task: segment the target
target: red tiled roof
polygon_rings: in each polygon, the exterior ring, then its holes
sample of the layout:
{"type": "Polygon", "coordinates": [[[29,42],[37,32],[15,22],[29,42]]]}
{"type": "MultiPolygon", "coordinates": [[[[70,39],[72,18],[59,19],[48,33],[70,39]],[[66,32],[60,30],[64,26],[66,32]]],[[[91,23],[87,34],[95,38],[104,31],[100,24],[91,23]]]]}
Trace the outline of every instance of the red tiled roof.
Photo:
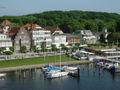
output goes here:
{"type": "Polygon", "coordinates": [[[56,31],[61,31],[61,29],[57,26],[58,27],[51,26],[47,26],[43,28],[45,28],[45,30],[50,30],[52,34],[53,33],[56,31]]]}
{"type": "Polygon", "coordinates": [[[33,27],[41,27],[37,24],[32,24],[33,27]]]}
{"type": "Polygon", "coordinates": [[[27,24],[25,25],[23,26],[25,27],[31,27],[31,24],[27,24]]]}
{"type": "Polygon", "coordinates": [[[34,30],[35,27],[41,27],[37,24],[27,24],[23,26],[26,27],[32,27],[28,30],[34,30]]]}
{"type": "Polygon", "coordinates": [[[9,36],[12,36],[20,30],[20,28],[12,27],[9,32],[9,36]]]}
{"type": "Polygon", "coordinates": [[[11,22],[7,20],[5,20],[1,23],[3,26],[8,26],[6,25],[11,24],[11,22]]]}

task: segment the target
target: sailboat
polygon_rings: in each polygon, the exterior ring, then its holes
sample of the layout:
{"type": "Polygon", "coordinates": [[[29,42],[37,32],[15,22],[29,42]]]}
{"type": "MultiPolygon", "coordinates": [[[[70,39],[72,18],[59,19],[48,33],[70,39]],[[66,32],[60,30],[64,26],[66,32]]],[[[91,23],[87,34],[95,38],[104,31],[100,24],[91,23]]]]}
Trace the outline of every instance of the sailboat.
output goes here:
{"type": "MultiPolygon", "coordinates": [[[[52,73],[60,71],[60,68],[58,68],[54,66],[47,63],[48,64],[43,67],[42,66],[42,70],[45,74],[52,73]]],[[[44,56],[44,63],[45,61],[45,54],[44,56]]],[[[47,61],[48,63],[48,59],[47,57],[47,61]]],[[[47,54],[46,56],[48,56],[47,54]]]]}
{"type": "Polygon", "coordinates": [[[69,75],[68,74],[68,72],[62,71],[61,70],[61,47],[60,50],[60,71],[59,72],[55,72],[49,73],[47,74],[47,78],[55,78],[65,76],[69,75]]]}

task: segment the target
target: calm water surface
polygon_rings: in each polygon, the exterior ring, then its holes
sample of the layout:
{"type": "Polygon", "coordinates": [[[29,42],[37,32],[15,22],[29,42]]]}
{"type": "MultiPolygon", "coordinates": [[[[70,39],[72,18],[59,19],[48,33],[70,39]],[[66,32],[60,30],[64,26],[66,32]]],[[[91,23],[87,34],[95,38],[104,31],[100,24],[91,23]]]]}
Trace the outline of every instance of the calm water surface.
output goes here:
{"type": "Polygon", "coordinates": [[[0,80],[0,90],[120,90],[120,74],[114,74],[114,75],[107,71],[108,70],[103,70],[96,66],[92,64],[87,64],[83,65],[79,65],[81,69],[80,74],[81,75],[80,78],[75,78],[70,76],[66,76],[61,78],[49,79],[44,78],[44,76],[45,75],[41,74],[41,70],[39,69],[26,70],[19,72],[21,71],[13,72],[7,72],[7,75],[5,79],[4,80],[0,80]]]}

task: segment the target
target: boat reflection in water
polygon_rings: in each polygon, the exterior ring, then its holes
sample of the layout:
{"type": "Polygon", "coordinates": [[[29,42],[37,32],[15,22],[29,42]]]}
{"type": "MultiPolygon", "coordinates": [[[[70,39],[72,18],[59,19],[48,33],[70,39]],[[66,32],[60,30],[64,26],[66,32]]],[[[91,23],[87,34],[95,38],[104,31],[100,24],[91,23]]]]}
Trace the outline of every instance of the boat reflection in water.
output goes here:
{"type": "Polygon", "coordinates": [[[113,74],[106,70],[104,70],[98,66],[97,66],[94,64],[84,64],[80,65],[77,65],[77,67],[80,67],[80,77],[75,77],[67,76],[58,78],[50,79],[45,78],[43,72],[42,74],[41,69],[36,69],[22,70],[9,72],[5,72],[6,74],[5,78],[4,80],[0,80],[0,90],[33,90],[120,90],[120,74],[118,73],[113,74]]]}

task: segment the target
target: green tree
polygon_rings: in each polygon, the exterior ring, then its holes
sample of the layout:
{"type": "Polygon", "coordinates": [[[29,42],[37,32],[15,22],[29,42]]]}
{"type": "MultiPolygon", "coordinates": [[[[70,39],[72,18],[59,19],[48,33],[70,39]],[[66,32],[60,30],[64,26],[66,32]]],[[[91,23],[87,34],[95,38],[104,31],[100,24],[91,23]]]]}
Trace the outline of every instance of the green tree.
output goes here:
{"type": "Polygon", "coordinates": [[[107,36],[109,37],[107,37],[109,42],[117,42],[117,40],[120,41],[120,32],[112,32],[112,33],[107,36]]]}
{"type": "Polygon", "coordinates": [[[80,45],[80,43],[75,43],[75,46],[79,47],[80,45]]]}
{"type": "Polygon", "coordinates": [[[14,51],[15,50],[13,46],[11,47],[10,48],[10,49],[13,53],[14,51]]]}
{"type": "Polygon", "coordinates": [[[1,22],[6,19],[7,19],[17,27],[20,27],[25,24],[28,23],[33,24],[31,23],[36,23],[43,27],[48,26],[46,25],[55,26],[60,26],[61,29],[65,32],[70,33],[68,32],[72,33],[76,30],[79,29],[77,30],[85,29],[89,29],[95,32],[100,31],[101,31],[103,27],[104,29],[104,27],[108,29],[108,32],[117,32],[115,31],[119,32],[120,30],[120,15],[115,13],[98,12],[81,11],[77,11],[73,10],[74,11],[49,11],[41,13],[37,13],[33,14],[18,16],[4,16],[0,17],[0,22],[1,22]]]}
{"type": "Polygon", "coordinates": [[[3,50],[3,48],[0,48],[0,54],[2,54],[3,50]]]}
{"type": "Polygon", "coordinates": [[[54,51],[54,62],[55,60],[54,64],[56,64],[56,54],[57,48],[55,44],[52,44],[51,47],[52,51],[54,51]]]}
{"type": "Polygon", "coordinates": [[[47,25],[50,26],[55,26],[55,22],[52,20],[48,20],[47,25]]]}
{"type": "Polygon", "coordinates": [[[55,44],[53,44],[51,45],[52,51],[57,51],[57,48],[55,44]]]}
{"type": "Polygon", "coordinates": [[[101,34],[100,37],[100,42],[103,43],[105,42],[105,38],[103,34],[101,34]]]}
{"type": "Polygon", "coordinates": [[[27,50],[26,46],[21,46],[21,53],[26,53],[27,51],[27,50]]]}
{"type": "Polygon", "coordinates": [[[72,43],[67,44],[70,46],[72,46],[72,43]]]}
{"type": "Polygon", "coordinates": [[[33,52],[37,52],[37,48],[36,45],[32,45],[31,48],[31,49],[33,52]]]}
{"type": "Polygon", "coordinates": [[[47,23],[45,19],[41,18],[37,20],[36,23],[41,26],[44,27],[45,27],[47,23]]]}
{"type": "Polygon", "coordinates": [[[46,43],[42,43],[41,46],[41,51],[43,52],[47,51],[46,43]]]}
{"type": "Polygon", "coordinates": [[[11,51],[5,51],[4,53],[7,55],[12,55],[14,53],[11,51]]]}
{"type": "Polygon", "coordinates": [[[59,45],[61,46],[62,50],[66,50],[64,49],[66,48],[64,44],[59,45]]]}

